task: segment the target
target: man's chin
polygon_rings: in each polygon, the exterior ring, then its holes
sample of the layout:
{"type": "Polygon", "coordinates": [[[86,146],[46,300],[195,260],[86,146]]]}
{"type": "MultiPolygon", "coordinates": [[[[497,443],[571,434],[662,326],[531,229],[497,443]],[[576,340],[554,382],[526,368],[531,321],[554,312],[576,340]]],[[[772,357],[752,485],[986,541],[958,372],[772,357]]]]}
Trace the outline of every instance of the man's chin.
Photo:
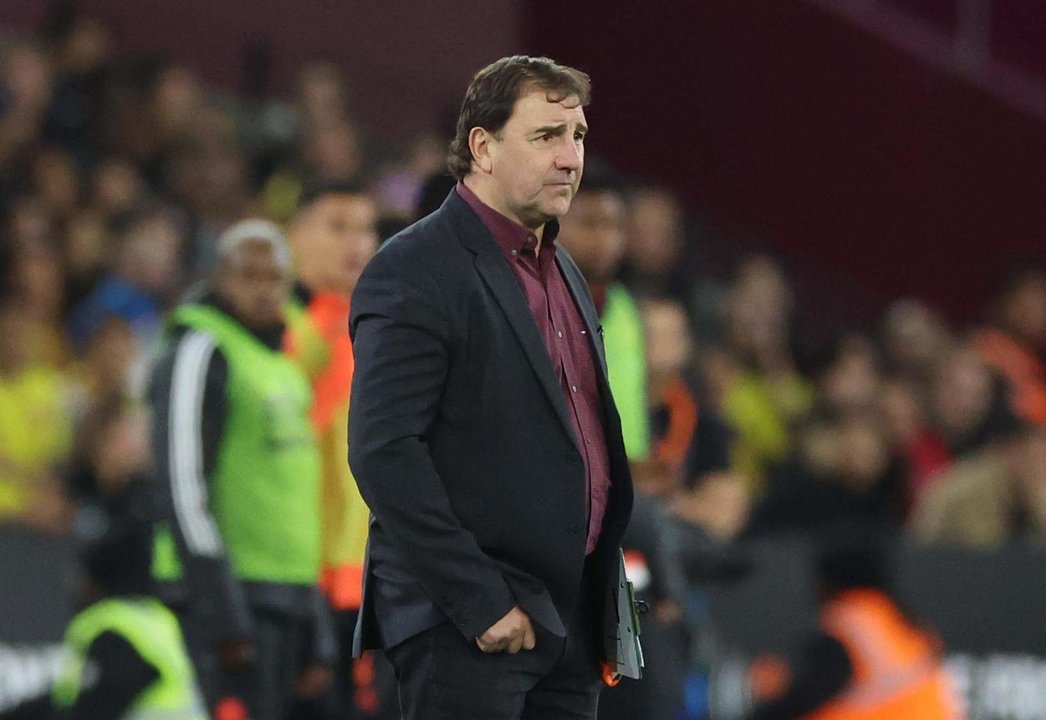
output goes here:
{"type": "Polygon", "coordinates": [[[573,196],[572,193],[564,197],[560,197],[553,199],[548,202],[541,208],[544,213],[549,219],[561,217],[567,213],[570,207],[573,196]]]}

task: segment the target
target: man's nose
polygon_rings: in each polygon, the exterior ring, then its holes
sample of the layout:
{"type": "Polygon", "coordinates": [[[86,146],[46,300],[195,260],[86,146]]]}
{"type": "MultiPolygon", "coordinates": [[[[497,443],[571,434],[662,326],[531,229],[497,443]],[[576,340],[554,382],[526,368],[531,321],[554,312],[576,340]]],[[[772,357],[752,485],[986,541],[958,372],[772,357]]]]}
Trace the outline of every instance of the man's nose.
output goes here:
{"type": "Polygon", "coordinates": [[[583,160],[583,149],[571,139],[566,138],[559,151],[556,158],[556,165],[557,169],[576,172],[580,170],[583,160]]]}

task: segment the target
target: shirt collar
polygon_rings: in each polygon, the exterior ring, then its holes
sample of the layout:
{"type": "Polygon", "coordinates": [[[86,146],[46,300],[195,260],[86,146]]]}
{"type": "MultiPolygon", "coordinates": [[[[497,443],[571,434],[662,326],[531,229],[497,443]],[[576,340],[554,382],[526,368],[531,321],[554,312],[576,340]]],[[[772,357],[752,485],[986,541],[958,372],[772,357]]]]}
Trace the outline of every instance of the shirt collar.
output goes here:
{"type": "MultiPolygon", "coordinates": [[[[469,188],[464,183],[459,181],[455,189],[459,195],[479,217],[505,255],[510,258],[524,250],[532,250],[536,244],[536,237],[533,232],[505,216],[487,205],[469,188]]],[[[553,218],[544,225],[543,240],[548,242],[551,247],[559,233],[559,221],[553,218]]]]}

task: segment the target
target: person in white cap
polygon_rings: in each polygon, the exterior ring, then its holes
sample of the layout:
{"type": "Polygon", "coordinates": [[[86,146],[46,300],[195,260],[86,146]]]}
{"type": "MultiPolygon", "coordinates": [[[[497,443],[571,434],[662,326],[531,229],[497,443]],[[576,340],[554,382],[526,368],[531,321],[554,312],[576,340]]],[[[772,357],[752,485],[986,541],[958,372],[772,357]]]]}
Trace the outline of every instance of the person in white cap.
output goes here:
{"type": "Polygon", "coordinates": [[[167,322],[167,346],[154,371],[149,395],[154,413],[152,440],[155,471],[163,518],[157,533],[154,572],[164,588],[163,595],[182,617],[205,697],[218,716],[241,703],[253,720],[282,719],[306,664],[314,681],[325,674],[328,683],[335,650],[329,616],[317,586],[320,564],[319,489],[320,459],[309,415],[312,391],[299,366],[281,352],[290,282],[290,251],[277,225],[252,218],[234,225],[220,237],[218,270],[202,297],[175,308],[167,322]]]}

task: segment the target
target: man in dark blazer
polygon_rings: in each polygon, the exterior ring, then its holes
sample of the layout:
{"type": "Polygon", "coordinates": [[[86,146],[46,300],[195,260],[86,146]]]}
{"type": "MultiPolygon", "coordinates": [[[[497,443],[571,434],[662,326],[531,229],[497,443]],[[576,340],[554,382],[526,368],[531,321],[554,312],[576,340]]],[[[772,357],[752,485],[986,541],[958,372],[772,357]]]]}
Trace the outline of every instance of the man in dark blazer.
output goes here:
{"type": "Polygon", "coordinates": [[[546,59],[517,56],[497,61],[475,75],[463,103],[448,163],[459,181],[441,208],[391,239],[366,268],[354,294],[350,325],[355,347],[355,373],[350,407],[349,454],[353,473],[373,514],[356,651],[383,646],[396,671],[405,718],[479,720],[595,718],[603,663],[615,650],[618,549],[632,506],[632,487],[617,413],[607,385],[601,330],[584,278],[570,257],[556,245],[557,218],[566,212],[582,178],[589,80],[585,74],[546,59]]]}

